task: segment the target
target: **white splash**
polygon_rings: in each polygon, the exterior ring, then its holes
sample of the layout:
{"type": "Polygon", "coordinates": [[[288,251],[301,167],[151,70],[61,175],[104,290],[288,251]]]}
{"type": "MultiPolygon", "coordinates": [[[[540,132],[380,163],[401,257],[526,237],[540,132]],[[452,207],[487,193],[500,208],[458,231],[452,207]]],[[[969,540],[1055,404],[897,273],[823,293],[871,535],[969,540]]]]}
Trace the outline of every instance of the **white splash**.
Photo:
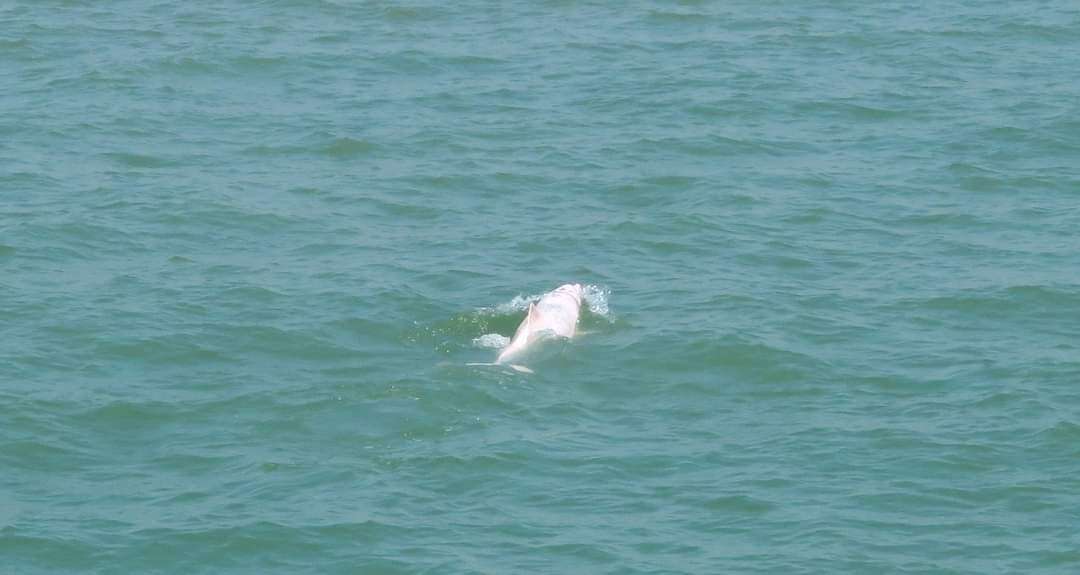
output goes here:
{"type": "Polygon", "coordinates": [[[610,289],[593,284],[588,284],[584,286],[584,300],[591,313],[602,316],[607,317],[609,313],[609,308],[608,304],[610,295],[610,289]]]}
{"type": "MultiPolygon", "coordinates": [[[[591,284],[583,284],[584,301],[591,313],[605,317],[609,316],[609,300],[611,292],[607,287],[591,284]]],[[[495,313],[502,314],[509,314],[527,310],[530,304],[539,300],[545,293],[529,295],[517,295],[509,301],[499,304],[492,308],[495,313]]]]}
{"type": "Polygon", "coordinates": [[[475,347],[500,349],[506,346],[510,343],[510,338],[496,333],[489,333],[473,339],[472,342],[475,347]]]}
{"type": "Polygon", "coordinates": [[[497,313],[506,314],[527,310],[530,303],[537,301],[543,294],[538,294],[525,296],[519,294],[508,302],[496,305],[494,309],[497,313]]]}

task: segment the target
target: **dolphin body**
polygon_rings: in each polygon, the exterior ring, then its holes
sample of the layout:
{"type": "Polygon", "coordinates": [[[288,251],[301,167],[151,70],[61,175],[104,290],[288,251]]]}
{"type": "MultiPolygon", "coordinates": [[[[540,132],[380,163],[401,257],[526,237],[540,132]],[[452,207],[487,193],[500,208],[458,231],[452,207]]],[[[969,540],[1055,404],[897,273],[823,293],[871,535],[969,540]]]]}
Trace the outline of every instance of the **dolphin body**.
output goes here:
{"type": "MultiPolygon", "coordinates": [[[[500,353],[494,363],[498,364],[507,363],[519,357],[536,343],[556,337],[569,338],[575,335],[584,296],[583,287],[579,284],[565,284],[544,295],[536,303],[530,303],[527,315],[517,329],[511,341],[500,353]]],[[[509,365],[519,371],[529,371],[527,368],[511,364],[509,365]]]]}

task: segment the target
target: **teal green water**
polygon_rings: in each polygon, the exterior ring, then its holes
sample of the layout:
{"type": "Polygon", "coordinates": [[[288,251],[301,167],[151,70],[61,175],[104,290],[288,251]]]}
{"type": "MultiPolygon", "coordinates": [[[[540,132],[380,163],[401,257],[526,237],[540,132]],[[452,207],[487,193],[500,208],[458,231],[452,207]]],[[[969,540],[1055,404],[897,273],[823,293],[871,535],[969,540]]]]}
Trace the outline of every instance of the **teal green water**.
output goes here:
{"type": "Polygon", "coordinates": [[[1080,5],[1068,0],[959,2],[366,2],[284,0],[257,2],[0,2],[0,572],[23,573],[1080,573],[1080,5]],[[534,375],[466,363],[491,361],[531,298],[570,280],[591,286],[579,337],[530,359],[534,375]]]}

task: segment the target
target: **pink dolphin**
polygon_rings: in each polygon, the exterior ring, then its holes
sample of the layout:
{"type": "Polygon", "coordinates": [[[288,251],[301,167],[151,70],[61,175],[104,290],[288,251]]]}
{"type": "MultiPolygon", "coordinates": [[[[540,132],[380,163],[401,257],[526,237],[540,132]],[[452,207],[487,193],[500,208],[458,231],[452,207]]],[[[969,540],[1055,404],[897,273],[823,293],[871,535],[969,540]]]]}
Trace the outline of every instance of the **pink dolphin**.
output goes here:
{"type": "Polygon", "coordinates": [[[509,345],[503,349],[496,360],[496,364],[508,362],[519,356],[535,343],[554,337],[570,338],[575,335],[581,307],[584,297],[583,287],[579,284],[565,284],[542,296],[536,303],[530,303],[527,315],[517,329],[509,345]]]}

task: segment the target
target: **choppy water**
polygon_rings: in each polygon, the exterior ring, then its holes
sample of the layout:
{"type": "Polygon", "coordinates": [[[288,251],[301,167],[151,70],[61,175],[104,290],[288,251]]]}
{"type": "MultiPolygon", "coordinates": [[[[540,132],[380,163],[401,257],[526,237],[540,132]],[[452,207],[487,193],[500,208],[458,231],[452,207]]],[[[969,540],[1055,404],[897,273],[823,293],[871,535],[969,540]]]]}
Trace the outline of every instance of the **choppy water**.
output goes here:
{"type": "Polygon", "coordinates": [[[1064,0],[1008,2],[350,2],[283,0],[260,2],[2,2],[0,10],[0,571],[15,573],[1077,573],[1080,560],[1080,4],[1064,0]],[[465,363],[491,361],[530,298],[567,280],[594,286],[580,339],[532,362],[533,375],[465,363]]]}

